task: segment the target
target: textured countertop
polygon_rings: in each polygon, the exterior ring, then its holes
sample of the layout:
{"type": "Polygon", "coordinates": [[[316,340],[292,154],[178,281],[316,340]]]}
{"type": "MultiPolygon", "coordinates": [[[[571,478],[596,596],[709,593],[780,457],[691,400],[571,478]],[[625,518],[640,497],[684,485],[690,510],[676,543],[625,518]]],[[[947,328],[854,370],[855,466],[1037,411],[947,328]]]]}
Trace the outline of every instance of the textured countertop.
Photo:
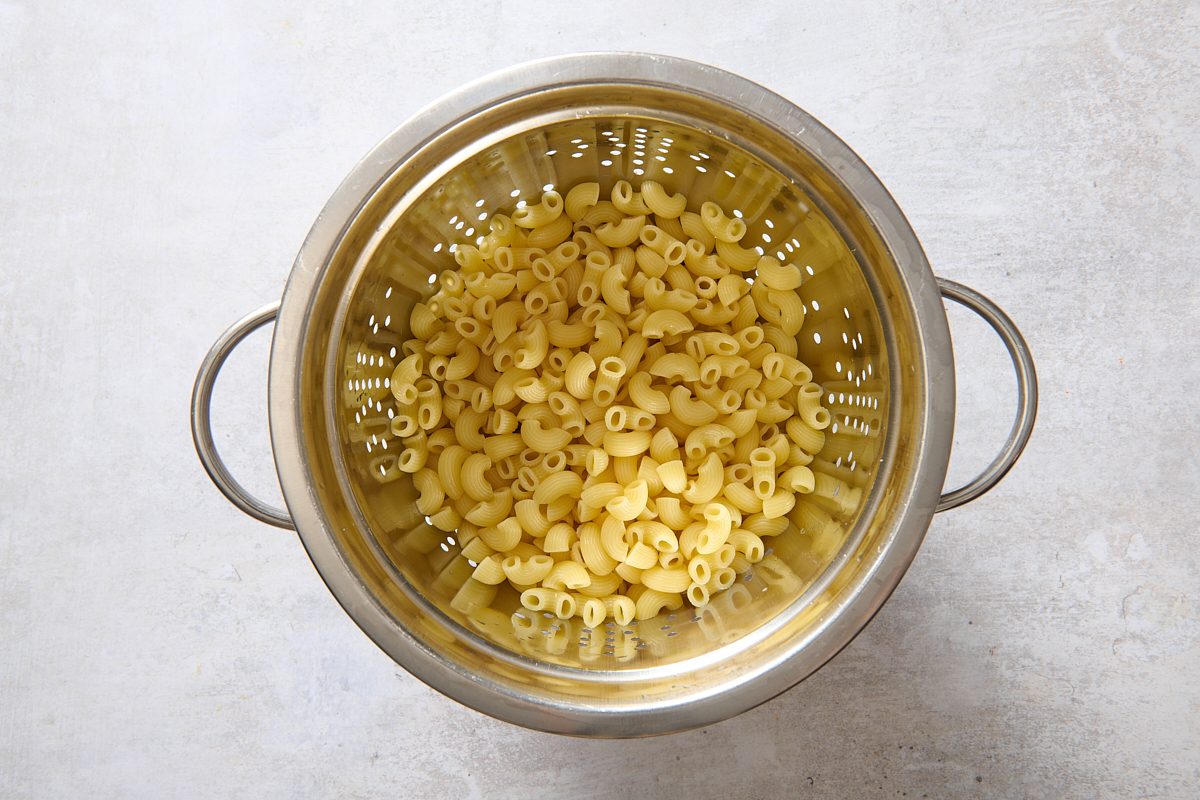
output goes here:
{"type": "MultiPolygon", "coordinates": [[[[69,3],[0,1],[0,667],[0,795],[6,798],[893,797],[1189,797],[1200,783],[1200,489],[1197,368],[1200,18],[1195,3],[1067,3],[854,4],[692,3],[668,13],[649,4],[411,3],[69,3]],[[759,81],[805,107],[839,134],[876,170],[912,221],[937,272],[988,293],[1015,317],[1037,356],[1043,398],[1036,436],[1016,470],[986,498],[938,517],[908,576],[868,629],[814,677],[763,707],[707,729],[645,741],[577,741],[531,732],[488,719],[428,690],[378,651],[333,601],[293,535],[249,521],[221,498],[197,465],[186,422],[193,373],[213,338],[237,316],[279,296],[293,256],[329,192],[372,144],[426,102],[484,73],[532,57],[597,48],[659,51],[711,62],[759,81]]],[[[1002,348],[983,323],[950,308],[961,395],[951,482],[959,482],[988,461],[1008,427],[1016,391],[1002,348]]],[[[276,496],[264,418],[266,333],[235,354],[217,390],[218,440],[236,473],[264,495],[276,496]]]]}

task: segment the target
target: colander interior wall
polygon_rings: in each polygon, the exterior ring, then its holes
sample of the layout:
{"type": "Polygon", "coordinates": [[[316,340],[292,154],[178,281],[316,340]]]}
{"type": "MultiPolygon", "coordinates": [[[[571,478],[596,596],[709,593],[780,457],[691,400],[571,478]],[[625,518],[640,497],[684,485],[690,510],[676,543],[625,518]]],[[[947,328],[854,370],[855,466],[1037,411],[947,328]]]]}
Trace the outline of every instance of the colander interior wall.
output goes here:
{"type": "Polygon", "coordinates": [[[841,590],[870,570],[870,557],[891,534],[885,511],[892,496],[902,492],[911,426],[905,420],[921,403],[918,389],[905,404],[894,403],[896,388],[919,386],[919,374],[889,369],[916,334],[905,314],[896,264],[872,222],[855,204],[828,165],[767,124],[714,102],[661,87],[589,86],[555,90],[511,100],[463,120],[418,150],[370,195],[334,255],[313,306],[318,334],[308,335],[303,372],[313,378],[300,389],[316,484],[345,558],[378,603],[416,640],[465,671],[502,684],[537,685],[541,692],[587,695],[588,673],[628,674],[606,701],[619,704],[667,673],[706,671],[694,686],[762,668],[764,654],[784,639],[815,635],[841,590]],[[799,265],[807,272],[800,291],[808,314],[799,338],[800,358],[811,366],[835,421],[813,469],[835,483],[830,496],[801,498],[786,534],[767,540],[769,556],[703,610],[684,608],[641,623],[588,630],[578,620],[564,621],[527,612],[512,619],[519,606],[515,592],[496,599],[499,612],[464,616],[448,606],[454,592],[471,570],[454,536],[431,527],[416,510],[411,480],[394,467],[399,451],[387,424],[395,408],[387,382],[398,358],[412,304],[429,295],[433,276],[454,266],[452,248],[483,235],[487,217],[584,180],[599,180],[604,193],[619,179],[653,179],[688,195],[691,211],[710,199],[746,220],[748,232],[742,243],[799,265]]]}

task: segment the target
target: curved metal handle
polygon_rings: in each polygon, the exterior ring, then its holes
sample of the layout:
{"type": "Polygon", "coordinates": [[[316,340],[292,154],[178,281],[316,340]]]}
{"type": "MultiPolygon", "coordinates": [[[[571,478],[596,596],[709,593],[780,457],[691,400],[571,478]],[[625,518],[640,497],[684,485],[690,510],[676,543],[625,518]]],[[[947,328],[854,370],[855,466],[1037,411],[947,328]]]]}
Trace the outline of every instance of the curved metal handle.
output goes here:
{"type": "Polygon", "coordinates": [[[191,428],[197,454],[212,481],[228,500],[248,515],[263,522],[282,528],[295,530],[294,522],[286,511],[269,505],[251,495],[231,474],[216,449],[211,426],[211,398],[217,375],[231,351],[251,333],[276,318],[281,303],[275,302],[256,310],[234,324],[222,334],[212,346],[199,369],[193,391],[191,406],[191,428]]]}
{"type": "Polygon", "coordinates": [[[1018,412],[1007,439],[1000,453],[979,475],[962,487],[943,494],[936,508],[938,512],[957,507],[973,500],[987,492],[1003,478],[1016,462],[1029,440],[1035,423],[1038,401],[1037,379],[1032,355],[1023,337],[1011,319],[992,301],[978,292],[961,284],[941,278],[936,278],[942,295],[973,311],[989,323],[1003,341],[1012,359],[1017,378],[1018,400],[1018,412]]]}

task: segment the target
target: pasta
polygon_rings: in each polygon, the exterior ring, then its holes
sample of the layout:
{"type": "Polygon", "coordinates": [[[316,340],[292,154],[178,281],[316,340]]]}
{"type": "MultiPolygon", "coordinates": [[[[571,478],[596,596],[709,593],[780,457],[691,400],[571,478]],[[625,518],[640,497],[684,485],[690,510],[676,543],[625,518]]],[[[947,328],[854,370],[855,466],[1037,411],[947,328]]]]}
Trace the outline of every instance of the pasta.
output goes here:
{"type": "MultiPolygon", "coordinates": [[[[453,247],[454,266],[432,279],[432,293],[410,312],[410,338],[385,385],[395,403],[385,429],[397,440],[378,470],[412,476],[416,509],[432,528],[457,535],[460,551],[428,551],[452,607],[476,620],[489,619],[519,595],[522,609],[596,628],[610,620],[624,626],[688,604],[701,609],[734,584],[737,574],[769,557],[765,538],[784,534],[799,498],[811,494],[816,505],[801,505],[795,518],[828,523],[834,510],[847,514],[862,490],[814,467],[833,419],[811,370],[796,357],[806,309],[797,292],[807,278],[801,268],[742,244],[747,221],[709,201],[689,211],[688,198],[648,179],[638,186],[619,180],[604,200],[600,182],[582,182],[490,218],[486,236],[453,247]]],[[[527,621],[513,630],[521,636],[546,629],[527,621]]]]}
{"type": "Polygon", "coordinates": [[[649,211],[657,217],[665,219],[673,219],[678,217],[685,211],[687,202],[685,196],[681,194],[669,195],[662,185],[654,181],[644,181],[641,186],[640,192],[642,199],[649,211]]]}
{"type": "Polygon", "coordinates": [[[589,209],[593,208],[599,200],[600,190],[599,184],[594,182],[579,183],[567,192],[564,209],[568,217],[575,222],[580,221],[589,209]]]}
{"type": "MultiPolygon", "coordinates": [[[[655,225],[646,225],[640,231],[639,238],[642,243],[661,258],[666,265],[677,265],[684,261],[686,251],[685,244],[655,225]]],[[[666,272],[665,268],[661,273],[652,277],[659,277],[666,272]]]]}
{"type": "Polygon", "coordinates": [[[511,217],[511,221],[524,228],[535,229],[551,223],[562,214],[564,206],[563,199],[557,192],[549,191],[543,195],[541,203],[537,205],[526,205],[515,210],[511,217]]]}
{"type": "Polygon", "coordinates": [[[771,449],[764,447],[758,447],[751,452],[749,460],[752,471],[753,483],[753,489],[757,497],[761,500],[765,500],[774,494],[776,481],[776,455],[771,449]]]}

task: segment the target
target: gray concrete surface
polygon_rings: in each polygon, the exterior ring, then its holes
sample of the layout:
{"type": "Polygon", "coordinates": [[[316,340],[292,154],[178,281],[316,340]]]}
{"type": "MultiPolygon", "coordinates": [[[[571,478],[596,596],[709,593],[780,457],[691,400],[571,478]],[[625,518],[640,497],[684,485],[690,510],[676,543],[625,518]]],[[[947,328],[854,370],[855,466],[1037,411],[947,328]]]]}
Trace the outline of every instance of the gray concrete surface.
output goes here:
{"type": "MultiPolygon", "coordinates": [[[[1200,12],[1196,3],[796,4],[780,0],[731,10],[730,4],[568,3],[73,3],[0,1],[0,687],[0,796],[7,798],[584,797],[1195,797],[1200,783],[1199,370],[1196,366],[1200,12]],[[292,257],[326,196],[365,149],[423,104],[482,73],[535,56],[594,48],[653,50],[707,60],[769,85],[826,121],[875,168],[911,218],[937,271],[991,294],[1020,322],[1038,358],[1044,397],[1036,436],[1018,469],[987,498],[936,518],[926,545],[894,597],[864,634],[818,675],[765,706],[712,728],[644,742],[573,741],[532,733],[485,718],[427,690],[377,651],[335,604],[292,536],[243,518],[209,485],[192,452],[185,411],[194,371],[210,342],[230,320],[279,295],[292,257]]],[[[963,479],[987,460],[1006,429],[1015,391],[1001,347],[982,324],[952,309],[962,393],[952,478],[963,479]]],[[[263,418],[266,335],[236,354],[218,391],[219,439],[239,475],[265,494],[275,490],[263,418]]]]}

